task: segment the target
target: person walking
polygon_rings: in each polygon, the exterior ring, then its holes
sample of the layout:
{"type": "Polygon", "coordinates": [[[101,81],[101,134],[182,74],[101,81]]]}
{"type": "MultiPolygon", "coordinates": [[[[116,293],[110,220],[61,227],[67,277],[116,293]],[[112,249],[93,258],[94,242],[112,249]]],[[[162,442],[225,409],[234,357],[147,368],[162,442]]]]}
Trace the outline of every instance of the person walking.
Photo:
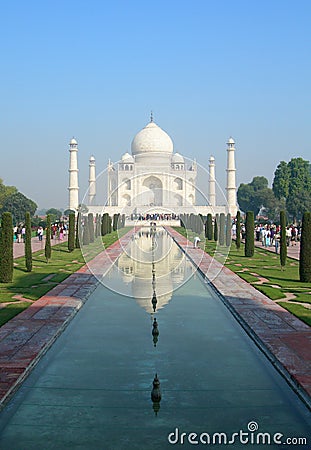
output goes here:
{"type": "Polygon", "coordinates": [[[39,241],[42,241],[43,239],[43,235],[44,231],[42,226],[39,226],[37,232],[38,237],[39,241]]]}

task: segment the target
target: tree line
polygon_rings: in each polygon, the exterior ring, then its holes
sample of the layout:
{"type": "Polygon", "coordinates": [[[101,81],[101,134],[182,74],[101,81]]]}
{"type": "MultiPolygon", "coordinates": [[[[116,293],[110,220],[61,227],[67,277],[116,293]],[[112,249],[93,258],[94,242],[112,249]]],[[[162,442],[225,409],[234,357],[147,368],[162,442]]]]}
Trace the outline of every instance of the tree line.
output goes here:
{"type": "MultiPolygon", "coordinates": [[[[101,215],[97,214],[95,218],[91,212],[87,216],[83,216],[79,213],[76,219],[74,212],[69,214],[68,237],[68,251],[72,252],[75,248],[79,248],[83,245],[88,245],[96,240],[95,239],[122,228],[125,226],[125,215],[115,214],[112,219],[107,213],[101,215]]],[[[13,217],[11,212],[6,211],[2,213],[0,228],[0,282],[5,283],[13,282],[13,217]]],[[[32,272],[31,224],[31,213],[27,211],[23,220],[26,228],[25,241],[25,263],[26,271],[32,272]]],[[[44,250],[47,264],[52,256],[51,238],[52,239],[51,215],[49,213],[46,218],[45,241],[45,248],[44,250]]]]}
{"type": "Polygon", "coordinates": [[[237,193],[237,198],[240,209],[245,212],[249,211],[253,211],[255,218],[262,209],[264,213],[269,219],[277,221],[281,210],[285,210],[294,223],[295,222],[302,219],[302,216],[305,211],[311,211],[311,169],[310,162],[300,158],[292,158],[289,162],[281,161],[275,170],[273,179],[272,188],[268,188],[268,180],[262,176],[257,176],[248,184],[240,184],[237,193]]]}

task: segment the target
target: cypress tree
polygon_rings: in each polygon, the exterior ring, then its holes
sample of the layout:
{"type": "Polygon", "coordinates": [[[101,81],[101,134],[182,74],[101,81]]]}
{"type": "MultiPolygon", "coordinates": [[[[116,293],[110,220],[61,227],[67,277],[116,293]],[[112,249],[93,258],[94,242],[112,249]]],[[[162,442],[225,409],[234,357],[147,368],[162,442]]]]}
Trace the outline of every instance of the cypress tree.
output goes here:
{"type": "Polygon", "coordinates": [[[74,250],[75,246],[75,214],[70,212],[69,217],[68,238],[68,248],[69,252],[72,252],[74,250]]]}
{"type": "Polygon", "coordinates": [[[95,217],[95,221],[94,234],[95,240],[98,236],[98,214],[96,213],[95,217]]]}
{"type": "Polygon", "coordinates": [[[94,218],[92,213],[89,213],[88,216],[87,221],[89,229],[89,243],[93,243],[95,239],[94,232],[94,218]]]}
{"type": "Polygon", "coordinates": [[[48,262],[51,257],[51,217],[48,213],[47,217],[46,226],[46,236],[45,249],[45,253],[46,260],[47,264],[48,262]]]}
{"type": "Polygon", "coordinates": [[[114,214],[113,217],[113,223],[112,227],[113,231],[116,231],[118,228],[118,214],[114,214]]]}
{"type": "Polygon", "coordinates": [[[102,217],[102,218],[101,235],[104,236],[108,233],[108,213],[104,213],[102,217]]]}
{"type": "Polygon", "coordinates": [[[300,280],[301,282],[310,283],[311,281],[311,212],[306,212],[303,214],[302,223],[301,238],[300,247],[299,270],[300,280]]]}
{"type": "Polygon", "coordinates": [[[89,231],[90,229],[89,225],[88,216],[87,216],[85,217],[84,218],[84,223],[82,235],[82,239],[83,245],[89,245],[90,241],[90,235],[89,231]]]}
{"type": "Polygon", "coordinates": [[[218,240],[218,232],[219,218],[219,214],[216,214],[214,221],[214,241],[217,242],[218,240]]]}
{"type": "Polygon", "coordinates": [[[236,246],[237,250],[239,250],[241,245],[241,215],[240,211],[237,211],[236,222],[236,246]]]}
{"type": "Polygon", "coordinates": [[[101,236],[104,236],[105,235],[104,230],[105,232],[104,227],[104,213],[101,217],[101,236]]]}
{"type": "Polygon", "coordinates": [[[208,240],[212,240],[213,238],[213,225],[212,214],[210,214],[212,213],[208,214],[207,218],[208,228],[207,238],[208,240]]]}
{"type": "Polygon", "coordinates": [[[232,223],[231,214],[229,213],[227,214],[226,227],[226,246],[229,247],[230,247],[231,243],[232,236],[231,238],[232,223]]]}
{"type": "Polygon", "coordinates": [[[213,238],[213,230],[212,215],[210,212],[207,216],[207,218],[205,226],[205,236],[208,240],[212,240],[213,238]]]}
{"type": "Polygon", "coordinates": [[[286,232],[286,215],[285,211],[280,211],[280,262],[282,270],[284,270],[286,264],[287,254],[286,232]]]}
{"type": "Polygon", "coordinates": [[[81,214],[82,213],[78,212],[76,224],[75,242],[75,246],[76,248],[80,248],[81,236],[81,214]]]}
{"type": "Polygon", "coordinates": [[[254,254],[254,212],[252,211],[248,211],[246,215],[246,221],[245,226],[246,230],[245,243],[245,256],[248,257],[252,257],[254,254]]]}
{"type": "Polygon", "coordinates": [[[111,233],[112,229],[112,220],[109,214],[107,214],[107,232],[110,233],[111,233]]]}
{"type": "Polygon", "coordinates": [[[1,240],[0,251],[0,282],[7,283],[13,281],[13,225],[12,214],[9,212],[4,212],[2,215],[1,240]]]}
{"type": "Polygon", "coordinates": [[[225,242],[225,214],[223,213],[220,214],[219,225],[219,242],[220,246],[224,246],[225,242]]]}
{"type": "Polygon", "coordinates": [[[202,234],[202,233],[204,229],[204,220],[202,214],[199,214],[197,217],[197,232],[198,234],[202,234]]]}
{"type": "Polygon", "coordinates": [[[96,237],[97,239],[100,235],[101,237],[101,218],[100,214],[97,214],[96,217],[96,237]]]}
{"type": "Polygon", "coordinates": [[[32,269],[32,259],[31,234],[31,220],[30,213],[26,211],[25,220],[25,229],[26,227],[25,236],[25,257],[26,271],[31,273],[32,269]]]}

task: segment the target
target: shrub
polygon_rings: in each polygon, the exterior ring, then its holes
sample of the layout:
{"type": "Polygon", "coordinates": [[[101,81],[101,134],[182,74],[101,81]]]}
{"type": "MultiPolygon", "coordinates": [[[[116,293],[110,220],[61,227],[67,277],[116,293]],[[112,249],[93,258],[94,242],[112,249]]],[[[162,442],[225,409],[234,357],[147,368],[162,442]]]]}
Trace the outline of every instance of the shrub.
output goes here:
{"type": "Polygon", "coordinates": [[[45,255],[46,261],[48,264],[48,262],[51,257],[51,216],[47,214],[47,219],[46,234],[45,251],[45,255]]]}
{"type": "Polygon", "coordinates": [[[94,232],[94,218],[92,213],[89,213],[88,215],[88,219],[87,221],[89,229],[89,242],[92,243],[93,243],[95,239],[94,232]]]}
{"type": "Polygon", "coordinates": [[[26,227],[25,236],[25,257],[26,271],[31,273],[32,269],[32,251],[31,240],[32,236],[31,221],[31,217],[29,212],[26,212],[25,219],[25,229],[26,227]]]}
{"type": "Polygon", "coordinates": [[[310,283],[311,281],[311,212],[306,212],[303,214],[302,223],[301,239],[300,248],[299,272],[301,282],[310,283]]]}
{"type": "Polygon", "coordinates": [[[237,211],[236,222],[236,246],[237,250],[239,250],[241,245],[241,215],[240,211],[237,211]]]}
{"type": "Polygon", "coordinates": [[[1,229],[0,250],[0,281],[4,283],[12,282],[13,276],[13,227],[12,214],[9,212],[3,212],[2,215],[2,225],[1,229]]]}
{"type": "Polygon", "coordinates": [[[224,246],[225,242],[225,214],[223,213],[220,214],[219,227],[219,242],[220,246],[224,246]]]}
{"type": "Polygon", "coordinates": [[[88,216],[84,217],[84,222],[82,235],[82,239],[83,245],[89,245],[90,241],[89,224],[88,216]]]}
{"type": "Polygon", "coordinates": [[[74,250],[75,246],[75,214],[70,212],[69,217],[68,238],[68,248],[69,252],[72,252],[74,250]]]}
{"type": "Polygon", "coordinates": [[[219,214],[216,214],[214,222],[214,241],[218,242],[218,232],[219,218],[219,214]]]}
{"type": "Polygon", "coordinates": [[[76,248],[80,248],[81,238],[81,213],[79,212],[77,216],[76,227],[75,242],[75,246],[76,248]]]}
{"type": "Polygon", "coordinates": [[[287,254],[286,232],[286,215],[285,211],[280,211],[280,262],[282,269],[284,268],[286,264],[287,254]]]}
{"type": "Polygon", "coordinates": [[[104,213],[102,217],[101,228],[101,235],[104,236],[108,233],[108,217],[109,217],[108,213],[104,213]]]}
{"type": "Polygon", "coordinates": [[[209,213],[207,216],[206,222],[205,225],[205,236],[208,240],[212,240],[213,238],[213,227],[212,218],[212,214],[209,213]]]}
{"type": "Polygon", "coordinates": [[[113,217],[113,223],[112,227],[113,231],[116,231],[118,228],[118,222],[119,214],[114,214],[113,217]]]}
{"type": "Polygon", "coordinates": [[[231,243],[231,237],[232,223],[231,214],[229,213],[227,214],[226,227],[226,246],[229,247],[230,247],[231,243]]]}
{"type": "Polygon", "coordinates": [[[246,221],[245,226],[246,230],[245,243],[245,256],[248,257],[252,257],[254,254],[254,212],[252,211],[248,211],[246,215],[246,221]]]}

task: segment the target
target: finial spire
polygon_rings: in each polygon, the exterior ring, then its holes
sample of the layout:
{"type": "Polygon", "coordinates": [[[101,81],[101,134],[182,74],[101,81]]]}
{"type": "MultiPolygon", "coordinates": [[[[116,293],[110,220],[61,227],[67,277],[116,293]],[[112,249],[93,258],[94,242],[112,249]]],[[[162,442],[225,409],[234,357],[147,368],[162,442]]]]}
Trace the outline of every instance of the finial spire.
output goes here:
{"type": "Polygon", "coordinates": [[[153,112],[151,109],[150,122],[153,122],[153,112]]]}

